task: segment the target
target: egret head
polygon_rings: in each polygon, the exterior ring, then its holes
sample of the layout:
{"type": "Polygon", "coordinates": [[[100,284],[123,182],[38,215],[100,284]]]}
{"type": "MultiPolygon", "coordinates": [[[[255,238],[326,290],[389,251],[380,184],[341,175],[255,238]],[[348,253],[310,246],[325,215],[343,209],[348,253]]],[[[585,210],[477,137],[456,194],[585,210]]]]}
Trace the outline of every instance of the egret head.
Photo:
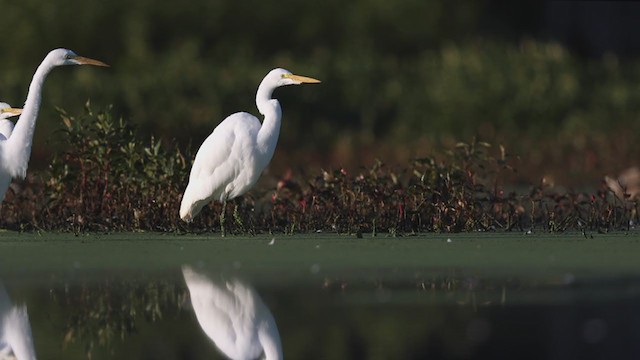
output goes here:
{"type": "Polygon", "coordinates": [[[78,55],[71,50],[59,48],[51,51],[47,56],[45,60],[51,61],[55,66],[68,65],[91,65],[108,67],[109,65],[97,60],[84,57],[78,55]]]}
{"type": "Polygon", "coordinates": [[[288,85],[298,85],[304,83],[320,83],[320,80],[308,77],[293,74],[289,71],[281,68],[276,68],[270,72],[266,77],[272,80],[276,87],[288,85]]]}
{"type": "Polygon", "coordinates": [[[0,119],[5,119],[11,117],[20,115],[22,113],[22,109],[16,108],[12,108],[9,104],[2,102],[0,102],[0,119]]]}

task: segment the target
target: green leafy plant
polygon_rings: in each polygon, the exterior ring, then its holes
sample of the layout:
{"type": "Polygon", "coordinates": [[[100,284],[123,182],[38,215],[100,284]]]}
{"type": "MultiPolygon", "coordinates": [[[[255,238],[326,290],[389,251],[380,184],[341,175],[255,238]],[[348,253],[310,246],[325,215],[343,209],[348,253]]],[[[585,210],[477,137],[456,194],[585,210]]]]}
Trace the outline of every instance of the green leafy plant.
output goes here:
{"type": "Polygon", "coordinates": [[[191,156],[183,154],[175,145],[169,152],[153,136],[146,145],[136,137],[135,129],[122,118],[114,119],[110,108],[95,113],[87,102],[84,114],[78,117],[69,115],[63,110],[59,110],[64,126],[59,133],[63,142],[67,144],[66,149],[54,156],[50,166],[48,180],[45,187],[47,228],[51,227],[77,231],[85,230],[129,230],[133,229],[166,231],[177,229],[180,223],[176,211],[190,165],[191,156]]]}

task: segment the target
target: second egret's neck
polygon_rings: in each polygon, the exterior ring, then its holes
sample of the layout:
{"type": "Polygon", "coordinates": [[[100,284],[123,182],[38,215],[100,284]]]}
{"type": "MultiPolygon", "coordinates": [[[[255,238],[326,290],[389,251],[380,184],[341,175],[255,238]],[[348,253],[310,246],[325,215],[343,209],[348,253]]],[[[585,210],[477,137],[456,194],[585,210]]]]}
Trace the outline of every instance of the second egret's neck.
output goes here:
{"type": "Polygon", "coordinates": [[[12,169],[9,169],[13,177],[19,177],[24,178],[30,156],[36,122],[41,103],[41,94],[45,78],[48,74],[55,66],[45,59],[37,69],[32,79],[22,113],[19,118],[13,131],[11,137],[7,140],[5,148],[5,155],[12,159],[11,163],[15,164],[12,169]]]}
{"type": "Polygon", "coordinates": [[[267,163],[271,160],[276,146],[280,131],[282,111],[279,103],[276,99],[272,99],[272,94],[275,88],[271,85],[265,84],[264,82],[259,85],[256,97],[256,104],[260,113],[264,116],[264,119],[257,138],[257,143],[259,148],[265,155],[265,159],[267,163]]]}

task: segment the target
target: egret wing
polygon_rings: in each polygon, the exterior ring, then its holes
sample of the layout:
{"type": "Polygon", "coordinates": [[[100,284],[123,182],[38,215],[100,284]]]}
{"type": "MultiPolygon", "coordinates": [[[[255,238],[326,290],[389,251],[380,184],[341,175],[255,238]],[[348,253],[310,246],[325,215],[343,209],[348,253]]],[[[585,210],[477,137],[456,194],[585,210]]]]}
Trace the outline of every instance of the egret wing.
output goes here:
{"type": "Polygon", "coordinates": [[[233,183],[243,171],[248,161],[248,157],[251,153],[260,124],[256,118],[246,113],[236,113],[227,118],[215,128],[211,135],[207,137],[197,152],[190,175],[189,183],[184,193],[180,211],[182,219],[195,216],[205,204],[212,200],[223,200],[233,186],[233,183]]]}

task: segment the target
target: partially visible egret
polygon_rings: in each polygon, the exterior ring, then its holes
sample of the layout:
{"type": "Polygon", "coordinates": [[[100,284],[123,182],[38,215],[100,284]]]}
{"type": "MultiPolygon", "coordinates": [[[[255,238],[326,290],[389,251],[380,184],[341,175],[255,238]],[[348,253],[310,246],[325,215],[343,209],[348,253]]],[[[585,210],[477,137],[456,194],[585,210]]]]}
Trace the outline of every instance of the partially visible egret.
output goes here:
{"type": "MultiPolygon", "coordinates": [[[[0,143],[5,142],[11,135],[14,128],[14,123],[7,118],[19,115],[22,111],[22,109],[13,108],[8,104],[0,101],[0,143]]],[[[11,180],[11,176],[8,172],[0,170],[0,203],[1,203],[8,188],[10,184],[11,180]]]]}
{"type": "MultiPolygon", "coordinates": [[[[25,178],[32,147],[33,136],[40,106],[44,81],[49,72],[56,66],[69,65],[86,65],[109,66],[100,61],[79,56],[69,49],[56,49],[49,52],[37,69],[32,79],[24,106],[15,127],[11,127],[11,131],[8,131],[8,136],[3,131],[4,139],[0,138],[0,204],[4,197],[12,178],[25,178]]],[[[3,121],[3,129],[8,129],[10,125],[3,121]]]]}
{"type": "Polygon", "coordinates": [[[617,179],[605,175],[605,182],[607,186],[614,194],[617,197],[622,201],[633,201],[640,198],[640,169],[634,166],[627,169],[622,172],[617,179]]]}
{"type": "Polygon", "coordinates": [[[222,353],[232,360],[240,360],[255,359],[264,354],[266,360],[275,360],[283,358],[280,336],[273,316],[254,289],[238,280],[222,281],[217,283],[206,276],[198,273],[188,266],[184,266],[182,270],[184,278],[190,293],[191,302],[198,322],[205,333],[215,344],[222,353]]]}
{"type": "Polygon", "coordinates": [[[10,120],[8,118],[20,115],[23,109],[13,108],[8,104],[0,101],[0,141],[6,140],[10,137],[14,127],[14,123],[10,120]]]}
{"type": "Polygon", "coordinates": [[[33,341],[31,328],[28,317],[26,305],[17,306],[13,305],[2,283],[0,283],[0,359],[9,359],[14,358],[17,360],[25,360],[36,359],[35,350],[33,341]]]}
{"type": "Polygon", "coordinates": [[[188,184],[182,198],[180,209],[180,217],[189,223],[212,199],[224,203],[220,218],[222,236],[225,236],[224,223],[226,202],[245,193],[254,186],[261,174],[272,158],[280,131],[282,111],[278,100],[272,98],[273,91],[280,86],[308,83],[320,83],[317,79],[296,75],[286,70],[278,68],[269,72],[259,85],[256,96],[256,104],[259,111],[265,117],[262,123],[254,116],[245,112],[239,112],[231,115],[221,122],[205,140],[197,152],[190,175],[188,184]]]}

